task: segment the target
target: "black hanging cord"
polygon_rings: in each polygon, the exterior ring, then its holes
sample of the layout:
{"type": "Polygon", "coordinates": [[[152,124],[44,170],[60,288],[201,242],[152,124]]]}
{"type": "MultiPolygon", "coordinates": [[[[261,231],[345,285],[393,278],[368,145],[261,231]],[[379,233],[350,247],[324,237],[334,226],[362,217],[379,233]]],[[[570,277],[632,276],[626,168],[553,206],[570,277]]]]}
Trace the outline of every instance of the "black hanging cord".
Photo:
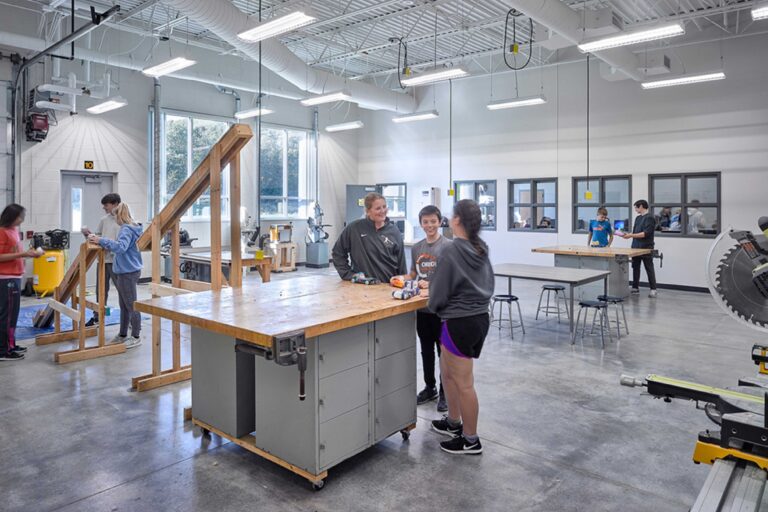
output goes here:
{"type": "Polygon", "coordinates": [[[532,55],[532,47],[534,31],[533,20],[529,17],[529,37],[528,41],[529,49],[527,61],[522,66],[518,67],[509,63],[507,56],[508,48],[508,37],[509,21],[512,16],[512,28],[513,34],[512,36],[513,42],[516,42],[516,23],[515,18],[522,16],[523,13],[514,9],[510,9],[507,13],[505,21],[503,44],[503,55],[504,61],[507,67],[513,70],[522,70],[530,63],[532,55]]]}
{"type": "Polygon", "coordinates": [[[398,85],[402,89],[407,89],[403,85],[401,81],[401,75],[403,71],[408,68],[408,54],[407,45],[403,39],[404,38],[397,38],[393,37],[389,39],[389,43],[398,43],[397,70],[398,85]],[[403,65],[404,66],[400,67],[401,57],[401,50],[402,50],[404,59],[403,60],[403,65]]]}
{"type": "Polygon", "coordinates": [[[590,69],[589,62],[590,54],[587,52],[586,61],[586,151],[587,163],[586,167],[587,179],[587,190],[589,190],[590,164],[590,69]]]}

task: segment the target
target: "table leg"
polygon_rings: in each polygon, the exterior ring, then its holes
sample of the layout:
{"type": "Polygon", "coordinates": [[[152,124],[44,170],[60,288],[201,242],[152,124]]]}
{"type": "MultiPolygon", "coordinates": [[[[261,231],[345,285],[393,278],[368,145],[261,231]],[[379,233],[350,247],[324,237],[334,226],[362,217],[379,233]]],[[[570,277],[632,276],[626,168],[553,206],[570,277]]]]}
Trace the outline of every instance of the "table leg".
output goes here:
{"type": "Polygon", "coordinates": [[[608,276],[605,276],[604,281],[604,294],[607,298],[608,294],[608,276]]]}
{"type": "Polygon", "coordinates": [[[511,295],[511,277],[508,277],[508,295],[511,295]]]}
{"type": "Polygon", "coordinates": [[[570,284],[569,290],[570,294],[569,300],[570,304],[570,312],[569,319],[571,339],[572,339],[572,344],[576,343],[575,342],[575,337],[573,336],[574,330],[574,316],[575,312],[574,297],[574,285],[570,284]]]}

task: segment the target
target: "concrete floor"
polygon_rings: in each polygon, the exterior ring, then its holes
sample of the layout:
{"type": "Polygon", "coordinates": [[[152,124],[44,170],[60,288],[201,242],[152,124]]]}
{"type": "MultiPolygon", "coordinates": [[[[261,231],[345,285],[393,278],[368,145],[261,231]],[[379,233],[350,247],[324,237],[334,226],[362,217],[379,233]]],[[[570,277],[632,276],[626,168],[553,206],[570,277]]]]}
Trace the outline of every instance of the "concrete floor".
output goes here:
{"type": "MultiPolygon", "coordinates": [[[[69,345],[35,347],[31,342],[24,362],[0,364],[0,510],[7,511],[286,511],[399,510],[562,511],[684,511],[689,509],[710,468],[690,462],[697,432],[711,426],[702,412],[685,402],[664,403],[618,385],[619,375],[656,373],[723,386],[735,385],[738,377],[756,372],[749,355],[752,342],[767,341],[724,314],[707,294],[663,291],[655,301],[644,293],[627,304],[631,335],[601,351],[597,338],[570,346],[565,322],[533,320],[540,282],[517,282],[514,290],[521,298],[528,334],[510,339],[508,330],[492,329],[474,373],[481,406],[479,430],[486,451],[479,457],[456,457],[439,451],[441,437],[427,429],[429,420],[440,417],[433,403],[418,407],[419,424],[407,443],[398,434],[332,469],[325,489],[314,493],[306,481],[281,468],[213,435],[209,440],[182,420],[182,409],[190,405],[190,383],[181,383],[145,393],[129,392],[130,379],[150,370],[150,343],[123,355],[60,366],[52,363],[53,353],[69,345]]],[[[284,279],[319,271],[303,271],[274,277],[284,279]]],[[[506,281],[497,283],[497,290],[506,290],[506,281]]],[[[185,341],[184,358],[190,357],[185,341]]]]}

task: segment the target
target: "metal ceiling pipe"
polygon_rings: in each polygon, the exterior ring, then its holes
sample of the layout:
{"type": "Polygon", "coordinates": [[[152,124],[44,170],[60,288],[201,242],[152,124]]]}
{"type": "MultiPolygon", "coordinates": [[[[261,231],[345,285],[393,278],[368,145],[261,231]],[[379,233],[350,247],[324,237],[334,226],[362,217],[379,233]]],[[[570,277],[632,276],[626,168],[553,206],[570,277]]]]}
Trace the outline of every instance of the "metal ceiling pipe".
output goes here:
{"type": "MultiPolygon", "coordinates": [[[[216,75],[192,71],[192,67],[187,69],[167,75],[167,76],[179,79],[193,81],[210,85],[219,85],[248,92],[258,93],[258,87],[252,82],[227,79],[216,75]]],[[[111,56],[91,50],[76,47],[76,58],[91,62],[137,71],[141,71],[145,67],[143,63],[128,56],[111,56]]],[[[32,51],[39,51],[45,48],[46,42],[37,38],[5,32],[0,32],[0,46],[5,46],[32,51]]],[[[292,87],[288,89],[280,86],[271,85],[262,89],[265,94],[295,100],[305,97],[304,93],[292,87]]]]}
{"type": "MultiPolygon", "coordinates": [[[[509,5],[528,16],[537,22],[551,29],[575,45],[579,44],[583,36],[583,32],[580,26],[581,16],[559,0],[510,0],[509,5]]],[[[644,75],[639,71],[640,63],[635,55],[626,46],[592,53],[596,57],[623,73],[628,77],[636,81],[641,81],[644,75]]]]}
{"type": "MultiPolygon", "coordinates": [[[[350,91],[356,103],[364,108],[389,110],[399,112],[415,112],[416,100],[410,95],[383,89],[371,84],[347,80],[310,67],[279,42],[273,39],[262,41],[262,64],[269,69],[298,87],[313,94],[318,94],[346,89],[350,91]]],[[[259,44],[246,42],[238,38],[238,34],[252,27],[253,22],[229,0],[161,0],[165,4],[177,9],[185,15],[254,60],[259,61],[259,44]]]]}

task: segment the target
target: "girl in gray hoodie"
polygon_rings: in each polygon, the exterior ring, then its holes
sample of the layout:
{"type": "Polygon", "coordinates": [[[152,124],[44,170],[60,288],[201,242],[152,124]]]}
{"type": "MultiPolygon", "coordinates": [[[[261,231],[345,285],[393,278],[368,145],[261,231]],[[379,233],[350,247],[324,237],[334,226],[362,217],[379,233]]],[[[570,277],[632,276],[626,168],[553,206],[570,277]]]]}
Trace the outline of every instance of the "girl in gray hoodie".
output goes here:
{"type": "Polygon", "coordinates": [[[448,404],[448,414],[441,419],[432,422],[432,429],[453,439],[441,443],[441,450],[454,454],[478,454],[482,452],[482,446],[477,435],[478,402],[473,383],[473,360],[479,357],[489,326],[488,306],[494,287],[494,277],[487,246],[480,238],[481,212],[477,203],[471,200],[461,200],[455,204],[450,225],[454,234],[454,242],[443,251],[437,270],[430,281],[429,294],[429,309],[441,318],[442,326],[440,340],[443,350],[440,362],[442,380],[448,404]]]}

